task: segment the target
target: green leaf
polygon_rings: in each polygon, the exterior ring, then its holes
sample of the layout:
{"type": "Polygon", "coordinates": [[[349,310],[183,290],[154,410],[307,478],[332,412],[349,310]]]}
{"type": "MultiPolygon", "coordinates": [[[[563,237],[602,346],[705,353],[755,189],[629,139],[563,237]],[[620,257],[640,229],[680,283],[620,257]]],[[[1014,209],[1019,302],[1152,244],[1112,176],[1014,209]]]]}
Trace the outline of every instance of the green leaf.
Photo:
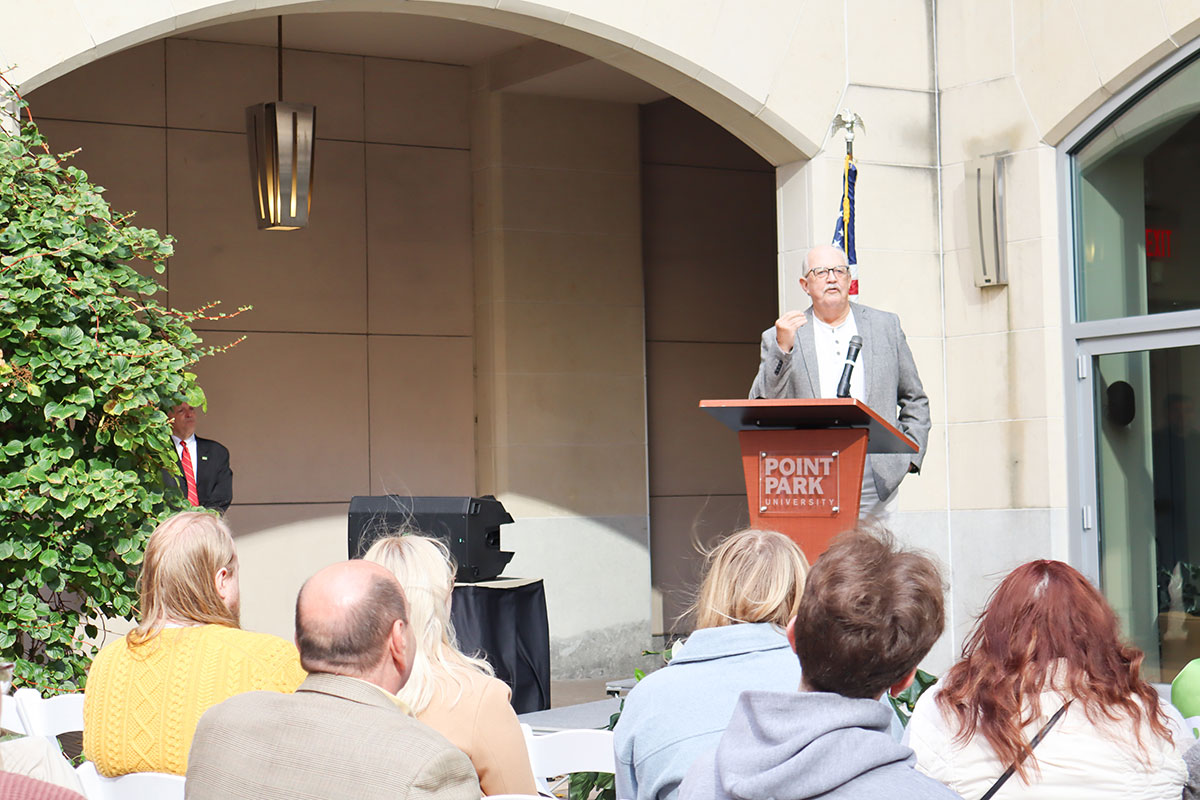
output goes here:
{"type": "Polygon", "coordinates": [[[74,415],[77,407],[73,405],[58,403],[50,400],[44,407],[43,412],[46,420],[61,420],[69,418],[74,415]]]}
{"type": "Polygon", "coordinates": [[[41,570],[40,577],[42,585],[52,591],[61,591],[61,587],[62,580],[60,572],[51,566],[41,570]]]}
{"type": "Polygon", "coordinates": [[[205,395],[202,389],[197,385],[193,385],[186,391],[185,399],[188,405],[199,407],[204,407],[206,403],[205,395]]]}
{"type": "Polygon", "coordinates": [[[27,495],[22,503],[22,508],[25,513],[30,514],[36,513],[39,510],[47,503],[47,498],[39,495],[27,495]]]}
{"type": "Polygon", "coordinates": [[[52,339],[65,348],[77,348],[83,343],[85,336],[82,329],[78,326],[74,325],[45,331],[48,337],[52,339]]]}
{"type": "Polygon", "coordinates": [[[59,554],[56,550],[50,549],[45,549],[39,555],[38,560],[43,566],[52,567],[58,564],[59,560],[59,554]]]}
{"type": "Polygon", "coordinates": [[[92,405],[95,401],[94,393],[90,386],[83,386],[73,394],[66,398],[67,402],[77,404],[92,405]]]}

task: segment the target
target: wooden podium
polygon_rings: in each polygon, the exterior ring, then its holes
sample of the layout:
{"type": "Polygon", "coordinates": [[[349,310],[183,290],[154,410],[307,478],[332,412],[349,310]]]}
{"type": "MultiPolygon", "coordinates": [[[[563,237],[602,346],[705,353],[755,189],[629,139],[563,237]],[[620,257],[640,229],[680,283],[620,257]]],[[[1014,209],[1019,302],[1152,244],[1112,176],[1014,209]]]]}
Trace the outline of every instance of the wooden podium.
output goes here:
{"type": "Polygon", "coordinates": [[[700,407],[739,434],[751,527],[781,531],[795,540],[812,562],[826,549],[833,536],[857,525],[866,454],[916,454],[920,448],[906,436],[857,399],[823,399],[701,400],[700,407]]]}

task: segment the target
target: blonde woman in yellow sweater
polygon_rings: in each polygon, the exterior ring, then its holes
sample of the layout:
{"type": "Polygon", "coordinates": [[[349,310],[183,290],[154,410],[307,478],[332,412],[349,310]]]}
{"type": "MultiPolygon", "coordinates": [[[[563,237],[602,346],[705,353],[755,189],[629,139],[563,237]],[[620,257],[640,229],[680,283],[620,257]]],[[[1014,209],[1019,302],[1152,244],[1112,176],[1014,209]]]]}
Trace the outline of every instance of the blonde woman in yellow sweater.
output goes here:
{"type": "Polygon", "coordinates": [[[146,771],[186,774],[188,750],[199,718],[210,707],[234,695],[253,690],[292,691],[306,678],[295,645],[276,636],[240,630],[238,564],[231,531],[221,518],[208,513],[183,512],[160,523],[148,541],[139,582],[139,625],[128,635],[103,647],[89,670],[84,709],[84,754],[107,776],[146,771]]]}
{"type": "Polygon", "coordinates": [[[475,769],[484,795],[521,794],[532,795],[537,793],[529,757],[517,717],[510,703],[510,687],[494,677],[494,670],[485,659],[466,656],[456,646],[450,612],[454,570],[448,550],[441,541],[413,534],[383,538],[374,543],[363,558],[388,568],[399,580],[408,602],[409,624],[418,642],[409,680],[398,694],[418,718],[468,755],[475,769]]]}

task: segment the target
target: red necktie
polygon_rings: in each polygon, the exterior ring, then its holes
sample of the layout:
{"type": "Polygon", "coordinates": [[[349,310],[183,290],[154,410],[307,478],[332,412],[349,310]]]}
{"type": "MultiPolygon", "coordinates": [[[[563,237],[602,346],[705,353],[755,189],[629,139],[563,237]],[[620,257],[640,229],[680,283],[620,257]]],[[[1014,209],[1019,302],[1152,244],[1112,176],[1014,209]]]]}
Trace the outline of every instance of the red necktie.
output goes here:
{"type": "Polygon", "coordinates": [[[187,496],[191,505],[198,506],[198,496],[195,475],[190,451],[186,441],[181,442],[181,457],[182,469],[187,485],[187,496]]]}

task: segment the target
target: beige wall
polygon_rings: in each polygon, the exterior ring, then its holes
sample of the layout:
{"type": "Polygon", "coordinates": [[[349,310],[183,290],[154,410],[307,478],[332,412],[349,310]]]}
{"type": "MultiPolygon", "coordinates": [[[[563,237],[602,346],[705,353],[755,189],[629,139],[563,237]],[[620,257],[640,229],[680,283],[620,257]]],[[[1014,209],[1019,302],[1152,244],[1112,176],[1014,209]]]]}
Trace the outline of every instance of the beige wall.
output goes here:
{"type": "Polygon", "coordinates": [[[546,583],[554,673],[561,678],[593,675],[602,663],[626,673],[648,643],[649,579],[646,484],[645,384],[637,105],[499,92],[492,88],[492,70],[485,64],[475,69],[472,100],[473,172],[475,191],[476,348],[479,490],[496,494],[518,522],[504,529],[505,544],[516,553],[506,574],[542,577],[546,583]]]}
{"type": "Polygon", "coordinates": [[[469,495],[475,492],[470,167],[468,116],[468,72],[465,68],[331,54],[286,52],[288,98],[318,105],[317,181],[310,227],[294,233],[259,232],[251,216],[243,108],[274,97],[274,52],[268,48],[173,39],[145,45],[74,72],[30,95],[34,112],[57,151],[83,146],[76,162],[104,187],[115,209],[138,209],[138,221],[171,233],[179,239],[165,278],[170,306],[188,310],[220,298],[226,311],[250,303],[255,309],[227,321],[201,321],[195,326],[209,344],[223,344],[244,333],[248,339],[226,354],[204,359],[195,368],[211,404],[197,431],[231,448],[236,501],[229,513],[243,561],[243,619],[246,626],[291,637],[292,603],[300,583],[317,568],[346,556],[346,504],[352,495],[379,493],[469,495]],[[403,114],[405,100],[424,91],[427,115],[403,114]]]}
{"type": "Polygon", "coordinates": [[[759,333],[774,320],[776,272],[773,176],[771,166],[733,136],[677,100],[671,99],[644,106],[641,115],[642,200],[644,212],[643,244],[645,277],[651,547],[655,606],[654,633],[688,629],[688,621],[679,619],[692,601],[700,565],[697,547],[747,524],[748,518],[737,436],[697,408],[700,398],[745,398],[757,366],[759,333]]]}

